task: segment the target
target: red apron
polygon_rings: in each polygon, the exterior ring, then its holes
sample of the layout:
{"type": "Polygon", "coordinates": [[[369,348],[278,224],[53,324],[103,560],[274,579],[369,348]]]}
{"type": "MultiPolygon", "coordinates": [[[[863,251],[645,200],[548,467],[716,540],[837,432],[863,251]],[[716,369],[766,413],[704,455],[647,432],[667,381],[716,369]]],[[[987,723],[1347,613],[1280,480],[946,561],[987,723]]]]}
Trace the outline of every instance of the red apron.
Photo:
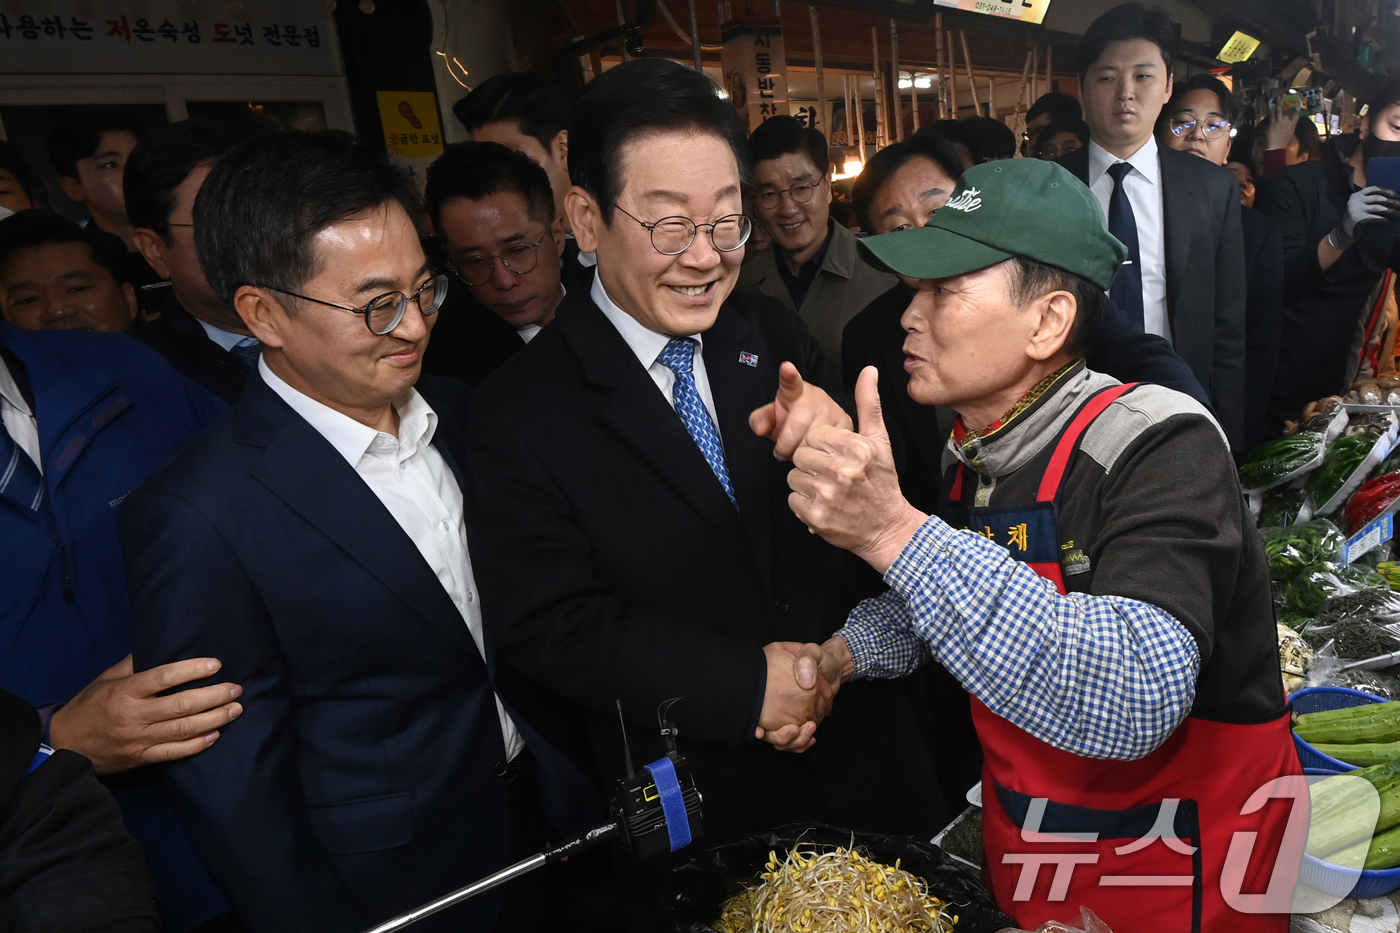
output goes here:
{"type": "MultiPolygon", "coordinates": [[[[973,698],[972,715],[984,751],[983,800],[984,877],[1001,908],[1029,930],[1048,920],[1078,921],[1080,905],[1091,907],[1115,933],[1186,931],[1282,933],[1288,928],[1288,906],[1306,831],[1306,788],[1291,737],[1288,713],[1259,724],[1223,723],[1188,717],[1163,745],[1142,759],[1126,761],[1092,759],[1059,750],[1031,736],[973,698]],[[1289,857],[1279,857],[1294,800],[1300,800],[1301,835],[1290,836],[1289,857]],[[1262,788],[1284,776],[1271,798],[1262,788]],[[1252,898],[1268,890],[1274,899],[1252,898]]],[[[950,517],[1002,544],[1065,594],[1064,566],[1083,556],[1063,557],[1056,513],[1061,484],[1087,425],[1133,384],[1106,389],[1086,402],[1057,439],[1033,505],[1007,508],[971,508],[962,503],[964,469],[960,464],[950,497],[950,517]]]]}

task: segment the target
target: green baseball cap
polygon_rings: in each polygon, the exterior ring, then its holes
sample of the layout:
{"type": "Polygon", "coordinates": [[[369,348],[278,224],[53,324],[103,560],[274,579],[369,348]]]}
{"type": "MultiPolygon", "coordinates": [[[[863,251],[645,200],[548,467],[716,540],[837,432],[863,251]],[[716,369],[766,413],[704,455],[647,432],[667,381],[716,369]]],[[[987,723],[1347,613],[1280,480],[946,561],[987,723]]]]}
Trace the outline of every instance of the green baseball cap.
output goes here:
{"type": "Polygon", "coordinates": [[[1071,272],[1107,290],[1127,253],[1126,247],[1108,232],[1100,203],[1090,190],[1058,163],[1036,159],[1014,159],[981,164],[966,170],[951,198],[924,227],[860,239],[859,245],[867,264],[916,279],[942,279],[979,270],[1019,255],[1071,272]]]}

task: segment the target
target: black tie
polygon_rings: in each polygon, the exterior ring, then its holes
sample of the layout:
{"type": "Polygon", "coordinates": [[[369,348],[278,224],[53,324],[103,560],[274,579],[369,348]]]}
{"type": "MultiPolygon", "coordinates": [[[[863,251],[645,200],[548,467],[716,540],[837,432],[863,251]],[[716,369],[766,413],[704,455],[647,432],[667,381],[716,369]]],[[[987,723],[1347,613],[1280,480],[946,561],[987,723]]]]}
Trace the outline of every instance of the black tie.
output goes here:
{"type": "Polygon", "coordinates": [[[245,371],[250,373],[256,368],[260,353],[260,343],[256,342],[249,345],[236,345],[229,351],[238,363],[245,371]]]}
{"type": "Polygon", "coordinates": [[[1107,169],[1114,182],[1108,213],[1108,231],[1127,247],[1128,257],[1119,269],[1112,283],[1109,296],[1124,312],[1139,332],[1145,330],[1142,288],[1142,274],[1136,221],[1128,195],[1123,185],[1124,178],[1133,167],[1127,162],[1118,162],[1107,169]]]}
{"type": "Polygon", "coordinates": [[[45,488],[42,473],[32,459],[10,434],[7,427],[0,420],[0,496],[10,501],[23,510],[38,511],[43,501],[45,488]]]}

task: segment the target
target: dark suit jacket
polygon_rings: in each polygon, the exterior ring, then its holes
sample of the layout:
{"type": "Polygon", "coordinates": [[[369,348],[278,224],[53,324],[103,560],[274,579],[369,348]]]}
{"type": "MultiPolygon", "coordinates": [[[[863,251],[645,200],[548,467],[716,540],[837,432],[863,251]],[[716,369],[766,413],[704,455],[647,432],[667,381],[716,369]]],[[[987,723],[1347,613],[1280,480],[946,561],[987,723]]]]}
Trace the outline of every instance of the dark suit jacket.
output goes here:
{"type": "MultiPolygon", "coordinates": [[[[1217,418],[1235,450],[1245,443],[1246,347],[1246,279],[1238,184],[1231,174],[1195,155],[1158,146],[1162,180],[1167,304],[1174,347],[1206,390],[1217,418]]],[[[1056,160],[1087,185],[1090,152],[1087,146],[1056,160]]]]}
{"type": "Polygon", "coordinates": [[[835,393],[820,352],[794,312],[765,296],[734,292],[703,339],[703,353],[739,511],[734,508],[684,426],[635,355],[584,290],[572,290],[553,323],[482,387],[469,422],[474,524],[484,545],[474,551],[489,627],[512,667],[577,705],[586,715],[598,773],[608,781],[623,774],[615,699],[622,700],[632,748],[642,762],[661,756],[655,708],[669,697],[683,697],[670,712],[705,799],[706,843],[793,820],[826,820],[848,827],[925,835],[947,816],[902,683],[873,681],[846,685],[812,750],[800,756],[779,752],[753,738],[765,670],[762,646],[776,640],[821,641],[842,624],[859,593],[851,557],[808,533],[787,505],[789,465],[773,458],[771,443],[748,430],[747,417],[775,396],[780,362],[792,360],[807,378],[835,393]],[[879,793],[854,790],[877,775],[879,793]],[[756,365],[745,365],[740,354],[756,355],[756,365]]]}
{"type": "MultiPolygon", "coordinates": [[[[180,816],[245,922],[255,931],[359,931],[502,867],[508,860],[508,785],[493,773],[505,756],[492,685],[511,709],[544,774],[559,782],[546,801],[578,811],[584,804],[573,771],[521,716],[490,643],[484,662],[459,612],[411,540],[346,460],[256,376],[230,414],[128,499],[121,520],[133,608],[133,648],[137,670],[181,658],[211,656],[224,662],[215,679],[241,683],[244,712],[206,752],[172,764],[167,775],[180,816]]],[[[456,383],[428,378],[420,390],[440,416],[433,443],[459,476],[464,454],[459,424],[470,392],[456,383]]],[[[420,925],[427,930],[491,930],[501,898],[494,892],[420,925]]]]}
{"type": "Polygon", "coordinates": [[[207,389],[230,405],[238,399],[248,374],[233,355],[211,340],[199,321],[183,308],[175,298],[169,287],[146,293],[152,306],[151,315],[142,326],[133,330],[132,335],[158,352],[182,375],[207,389]]]}
{"type": "Polygon", "coordinates": [[[1281,231],[1278,224],[1263,214],[1251,208],[1242,208],[1241,217],[1247,275],[1247,333],[1245,410],[1246,450],[1276,435],[1279,427],[1268,423],[1267,413],[1280,357],[1284,314],[1284,259],[1281,231]]]}
{"type": "Polygon", "coordinates": [[[503,363],[526,345],[521,336],[498,316],[473,298],[467,285],[454,277],[450,282],[444,305],[439,311],[424,358],[423,370],[425,374],[454,378],[476,389],[503,363]]]}

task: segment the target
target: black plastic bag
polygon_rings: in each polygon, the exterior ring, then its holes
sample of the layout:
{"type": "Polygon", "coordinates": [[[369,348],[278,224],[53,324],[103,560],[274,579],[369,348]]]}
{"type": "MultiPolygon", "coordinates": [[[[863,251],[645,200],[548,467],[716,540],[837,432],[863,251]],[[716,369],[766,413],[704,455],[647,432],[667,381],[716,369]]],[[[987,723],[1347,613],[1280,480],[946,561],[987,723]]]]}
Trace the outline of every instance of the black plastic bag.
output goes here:
{"type": "MultiPolygon", "coordinates": [[[[791,824],[763,833],[756,833],[697,855],[671,872],[673,899],[672,921],[680,933],[714,933],[708,924],[719,916],[722,903],[745,886],[757,883],[772,850],[781,859],[796,845],[820,849],[852,846],[852,832],[824,824],[791,824]]],[[[931,894],[951,905],[951,912],[958,915],[957,933],[993,933],[1015,922],[999,910],[989,891],[980,882],[933,845],[915,838],[856,832],[853,845],[877,861],[893,866],[898,858],[902,868],[926,880],[931,894]]]]}

